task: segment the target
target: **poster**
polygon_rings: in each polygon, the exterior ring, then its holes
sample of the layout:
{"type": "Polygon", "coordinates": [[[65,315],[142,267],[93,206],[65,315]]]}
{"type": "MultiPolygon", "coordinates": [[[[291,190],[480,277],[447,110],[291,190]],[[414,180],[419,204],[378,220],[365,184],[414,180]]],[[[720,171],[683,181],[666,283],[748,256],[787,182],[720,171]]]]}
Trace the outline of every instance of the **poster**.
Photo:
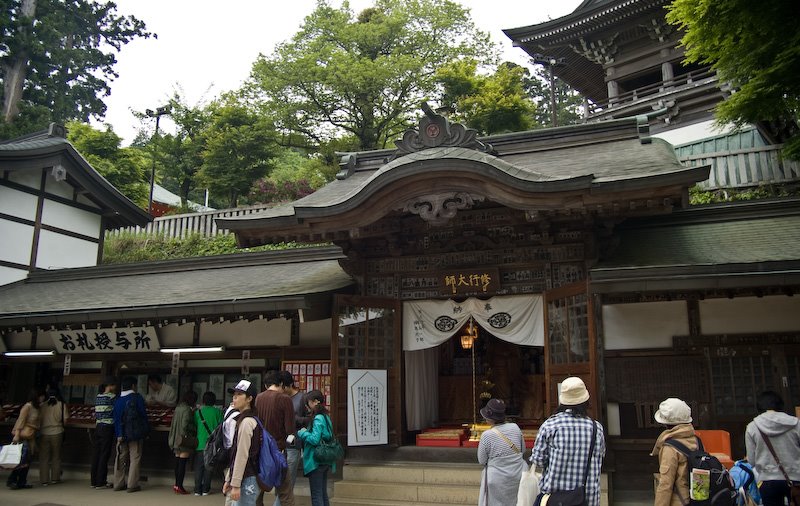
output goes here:
{"type": "Polygon", "coordinates": [[[213,392],[216,398],[216,405],[229,406],[229,403],[224,403],[226,393],[224,385],[224,374],[209,374],[209,391],[213,392]]]}
{"type": "Polygon", "coordinates": [[[330,361],[283,361],[281,368],[292,373],[295,383],[295,387],[301,391],[306,392],[313,390],[320,390],[326,398],[326,404],[331,410],[331,384],[329,372],[330,370],[330,361]]]}
{"type": "Polygon", "coordinates": [[[348,446],[358,446],[388,444],[388,425],[387,374],[387,370],[348,369],[348,388],[347,405],[348,423],[348,446]]]}

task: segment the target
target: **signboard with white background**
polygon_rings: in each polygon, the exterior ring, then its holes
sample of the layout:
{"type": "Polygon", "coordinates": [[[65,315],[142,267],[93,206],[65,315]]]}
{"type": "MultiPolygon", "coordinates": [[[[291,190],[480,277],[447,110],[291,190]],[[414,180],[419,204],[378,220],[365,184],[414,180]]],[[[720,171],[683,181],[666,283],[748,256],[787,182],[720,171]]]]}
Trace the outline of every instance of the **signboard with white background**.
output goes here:
{"type": "Polygon", "coordinates": [[[388,444],[388,424],[387,411],[388,407],[387,392],[387,370],[378,370],[348,369],[348,446],[359,446],[388,444]]]}

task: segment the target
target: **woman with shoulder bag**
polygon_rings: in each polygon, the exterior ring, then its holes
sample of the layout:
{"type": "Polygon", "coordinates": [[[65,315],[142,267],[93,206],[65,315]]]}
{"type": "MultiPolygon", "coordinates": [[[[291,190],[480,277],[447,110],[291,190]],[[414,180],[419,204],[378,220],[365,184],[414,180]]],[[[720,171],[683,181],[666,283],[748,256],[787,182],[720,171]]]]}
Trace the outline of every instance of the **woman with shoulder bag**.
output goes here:
{"type": "Polygon", "coordinates": [[[479,444],[477,457],[479,464],[485,466],[482,475],[479,505],[513,506],[517,504],[517,498],[520,480],[522,473],[526,468],[523,456],[525,449],[525,444],[521,429],[516,423],[506,421],[506,405],[501,399],[492,398],[480,411],[481,415],[491,427],[482,433],[479,444]]]}
{"type": "Polygon", "coordinates": [[[176,458],[175,471],[175,481],[172,489],[176,494],[183,495],[190,494],[183,486],[188,461],[191,454],[197,446],[197,428],[195,424],[194,411],[197,400],[197,395],[194,391],[190,390],[183,394],[181,401],[175,408],[168,438],[168,443],[176,458]]]}
{"type": "Polygon", "coordinates": [[[747,425],[745,438],[747,459],[758,475],[759,489],[763,506],[771,506],[795,505],[800,502],[798,486],[800,482],[800,420],[784,412],[784,402],[780,395],[773,391],[764,391],[757,396],[756,403],[760,413],[747,425]]]}
{"type": "Polygon", "coordinates": [[[28,402],[22,408],[19,416],[12,430],[13,443],[22,443],[23,447],[22,461],[12,472],[7,480],[7,486],[12,489],[27,489],[32,487],[27,482],[29,467],[35,448],[35,438],[40,426],[40,407],[44,400],[44,394],[41,388],[34,388],[30,393],[28,402]]]}
{"type": "Polygon", "coordinates": [[[332,423],[325,405],[325,397],[320,390],[312,390],[305,395],[306,405],[310,413],[311,421],[308,429],[302,427],[297,435],[303,443],[303,465],[304,475],[308,477],[310,486],[312,506],[329,506],[329,500],[327,490],[327,477],[329,469],[336,471],[336,462],[319,462],[314,452],[323,442],[332,440],[335,436],[332,430],[332,423]]]}
{"type": "Polygon", "coordinates": [[[44,486],[61,482],[61,449],[63,442],[64,430],[65,407],[60,395],[56,389],[50,388],[47,393],[47,401],[40,407],[41,423],[39,447],[40,483],[44,486]]]}

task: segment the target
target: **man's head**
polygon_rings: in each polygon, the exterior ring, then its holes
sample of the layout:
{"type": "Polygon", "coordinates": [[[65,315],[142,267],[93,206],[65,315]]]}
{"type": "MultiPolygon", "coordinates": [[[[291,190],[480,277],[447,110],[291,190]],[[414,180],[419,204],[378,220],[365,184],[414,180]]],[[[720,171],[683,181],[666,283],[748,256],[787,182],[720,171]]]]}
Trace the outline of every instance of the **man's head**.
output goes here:
{"type": "Polygon", "coordinates": [[[279,380],[282,386],[286,389],[294,390],[294,385],[295,387],[293,375],[289,371],[283,370],[278,372],[279,380]]]}
{"type": "Polygon", "coordinates": [[[162,388],[163,381],[160,375],[156,374],[149,374],[148,377],[148,388],[157,392],[162,388]]]}
{"type": "Polygon", "coordinates": [[[135,390],[137,382],[136,378],[132,376],[127,376],[122,378],[121,383],[121,387],[122,391],[135,390]]]}
{"type": "Polygon", "coordinates": [[[784,403],[780,395],[773,391],[764,391],[758,395],[756,401],[759,412],[762,413],[769,410],[776,411],[783,411],[784,407],[784,403]]]}
{"type": "Polygon", "coordinates": [[[270,370],[265,374],[264,379],[264,384],[268,389],[272,390],[276,390],[283,391],[283,385],[280,378],[279,371],[274,370],[270,370]]]}

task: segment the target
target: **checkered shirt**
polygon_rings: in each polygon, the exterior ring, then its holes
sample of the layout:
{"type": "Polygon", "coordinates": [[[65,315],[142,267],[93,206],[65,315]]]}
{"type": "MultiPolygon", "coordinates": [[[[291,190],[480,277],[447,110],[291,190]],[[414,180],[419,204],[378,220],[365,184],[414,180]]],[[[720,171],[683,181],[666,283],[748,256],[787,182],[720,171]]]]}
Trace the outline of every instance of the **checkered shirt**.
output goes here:
{"type": "Polygon", "coordinates": [[[597,424],[596,441],[589,469],[589,478],[586,484],[587,503],[591,506],[600,506],[600,491],[599,478],[602,461],[606,451],[603,428],[601,424],[589,418],[575,416],[569,411],[557,413],[546,420],[539,429],[531,457],[531,462],[544,469],[540,486],[542,494],[558,490],[572,490],[584,484],[584,471],[590,447],[593,423],[597,424]]]}

